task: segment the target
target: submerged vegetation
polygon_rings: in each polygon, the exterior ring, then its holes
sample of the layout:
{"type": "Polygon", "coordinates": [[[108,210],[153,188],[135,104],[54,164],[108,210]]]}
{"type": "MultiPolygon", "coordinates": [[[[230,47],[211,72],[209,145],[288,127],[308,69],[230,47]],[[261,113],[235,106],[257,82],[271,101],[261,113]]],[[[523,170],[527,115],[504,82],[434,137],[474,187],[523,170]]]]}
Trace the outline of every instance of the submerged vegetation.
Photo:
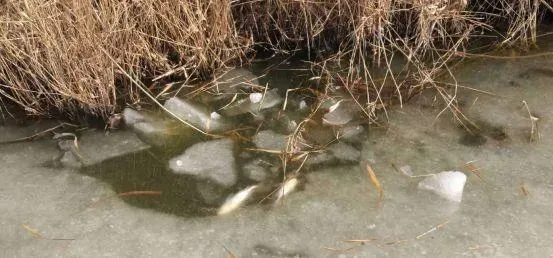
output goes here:
{"type": "Polygon", "coordinates": [[[525,48],[531,47],[537,35],[537,25],[551,8],[549,0],[357,0],[321,1],[230,1],[218,0],[196,1],[189,0],[169,1],[122,1],[108,0],[80,1],[76,0],[50,1],[29,0],[25,1],[0,1],[0,92],[3,117],[7,112],[6,105],[18,105],[29,115],[43,116],[61,113],[73,116],[84,113],[105,118],[119,111],[126,104],[139,104],[144,96],[133,81],[141,82],[143,89],[153,96],[189,88],[200,80],[209,80],[221,67],[242,65],[265,53],[288,56],[301,52],[307,56],[313,67],[314,77],[341,84],[353,96],[360,96],[357,102],[367,116],[372,117],[378,108],[386,107],[386,98],[396,98],[401,104],[405,97],[422,88],[433,87],[449,106],[454,102],[455,93],[436,83],[435,77],[447,72],[451,61],[460,59],[467,50],[469,39],[492,34],[496,45],[516,44],[525,48]],[[399,56],[408,63],[410,68],[392,72],[391,62],[399,56]],[[378,79],[368,71],[372,65],[391,68],[378,79]]]}

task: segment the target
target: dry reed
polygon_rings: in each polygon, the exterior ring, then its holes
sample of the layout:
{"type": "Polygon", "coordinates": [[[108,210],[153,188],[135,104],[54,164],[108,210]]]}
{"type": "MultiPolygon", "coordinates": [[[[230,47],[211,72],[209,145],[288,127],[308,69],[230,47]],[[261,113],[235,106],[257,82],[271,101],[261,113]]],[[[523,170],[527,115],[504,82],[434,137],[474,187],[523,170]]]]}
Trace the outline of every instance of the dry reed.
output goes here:
{"type": "Polygon", "coordinates": [[[211,70],[239,57],[250,43],[236,35],[230,12],[230,2],[222,0],[196,1],[124,1],[106,0],[88,1],[70,0],[54,1],[27,0],[23,1],[6,1],[0,15],[0,93],[22,107],[31,115],[47,115],[56,109],[68,114],[80,109],[88,113],[104,116],[114,111],[119,97],[125,100],[137,100],[138,94],[105,53],[109,53],[124,70],[145,81],[172,71],[170,75],[191,78],[206,76],[211,70]]]}
{"type": "Polygon", "coordinates": [[[0,1],[0,101],[17,104],[29,114],[42,116],[60,112],[70,114],[81,112],[104,117],[115,111],[126,102],[136,103],[141,95],[120,69],[145,83],[153,94],[172,86],[163,83],[207,78],[218,68],[244,60],[245,53],[257,45],[268,47],[280,53],[288,54],[297,50],[305,50],[323,76],[330,73],[329,66],[345,66],[346,73],[336,77],[353,94],[358,95],[358,103],[369,117],[374,116],[375,111],[388,105],[382,93],[387,92],[401,103],[416,89],[434,87],[460,121],[464,119],[455,107],[456,87],[446,89],[434,81],[437,76],[448,72],[451,61],[459,59],[459,52],[465,52],[468,40],[484,31],[494,31],[503,38],[497,43],[509,44],[518,42],[527,47],[533,44],[540,19],[551,6],[551,0],[394,0],[248,1],[200,0],[156,1],[149,0],[135,1],[97,0],[93,1],[64,0],[55,1],[0,1]],[[399,56],[408,62],[410,68],[394,71],[392,61],[399,56]],[[371,74],[369,67],[374,64],[389,68],[380,79],[371,74]]]}

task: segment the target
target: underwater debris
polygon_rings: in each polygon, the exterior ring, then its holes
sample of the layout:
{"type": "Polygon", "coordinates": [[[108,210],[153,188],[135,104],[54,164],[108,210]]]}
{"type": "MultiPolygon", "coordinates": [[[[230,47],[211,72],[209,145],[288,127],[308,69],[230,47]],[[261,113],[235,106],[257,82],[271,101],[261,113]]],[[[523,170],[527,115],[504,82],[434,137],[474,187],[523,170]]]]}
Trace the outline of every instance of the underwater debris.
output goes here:
{"type": "Polygon", "coordinates": [[[246,187],[246,188],[231,196],[227,199],[219,209],[217,213],[219,215],[223,215],[228,214],[244,205],[249,199],[251,197],[255,190],[258,186],[256,185],[251,185],[253,186],[246,187]]]}
{"type": "Polygon", "coordinates": [[[274,203],[276,205],[280,204],[283,202],[283,198],[289,194],[294,191],[299,184],[299,181],[297,177],[292,177],[284,182],[278,190],[276,191],[277,197],[274,203]]]}

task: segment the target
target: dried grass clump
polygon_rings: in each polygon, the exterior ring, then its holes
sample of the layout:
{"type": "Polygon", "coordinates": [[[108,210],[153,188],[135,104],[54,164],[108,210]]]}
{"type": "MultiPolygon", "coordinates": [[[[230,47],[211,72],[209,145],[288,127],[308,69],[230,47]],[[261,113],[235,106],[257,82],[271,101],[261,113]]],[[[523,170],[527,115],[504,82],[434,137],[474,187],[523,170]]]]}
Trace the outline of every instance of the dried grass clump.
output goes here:
{"type": "Polygon", "coordinates": [[[196,78],[207,78],[213,70],[243,57],[245,52],[256,44],[270,47],[280,53],[288,53],[298,50],[306,50],[316,67],[334,83],[343,84],[352,94],[363,95],[359,102],[368,116],[373,116],[376,109],[387,104],[381,93],[388,92],[401,103],[415,89],[434,87],[450,106],[455,100],[455,91],[445,90],[435,82],[436,75],[447,73],[452,60],[458,59],[460,52],[464,52],[468,40],[484,31],[495,31],[502,35],[501,43],[520,43],[524,46],[530,46],[536,38],[537,24],[545,10],[551,9],[551,0],[342,0],[296,1],[287,0],[257,1],[192,0],[132,1],[99,0],[93,1],[64,0],[53,2],[34,0],[20,1],[4,1],[0,10],[0,95],[25,108],[28,113],[36,115],[50,114],[55,109],[69,114],[79,110],[102,116],[114,111],[117,101],[135,101],[139,95],[117,67],[143,82],[153,90],[152,81],[190,80],[196,78]],[[399,56],[407,61],[410,69],[392,70],[392,61],[399,56]],[[379,79],[369,71],[372,64],[389,68],[379,79]],[[336,75],[327,68],[331,65],[343,67],[346,72],[336,75]]]}
{"type": "MultiPolygon", "coordinates": [[[[278,50],[285,49],[291,50],[306,49],[318,59],[316,65],[323,74],[322,78],[332,78],[334,83],[342,84],[357,99],[369,118],[374,117],[376,109],[387,106],[389,98],[396,98],[401,103],[412,93],[430,87],[435,88],[450,108],[455,106],[456,89],[449,91],[435,82],[437,76],[449,72],[449,65],[460,57],[459,53],[465,52],[467,43],[472,37],[484,31],[493,31],[503,35],[502,43],[523,43],[527,48],[536,38],[536,27],[540,12],[547,6],[544,0],[493,0],[489,1],[463,0],[350,0],[328,1],[282,1],[248,1],[238,4],[233,8],[236,17],[241,17],[237,22],[237,27],[242,34],[253,35],[256,42],[264,42],[278,50]],[[408,67],[399,71],[392,68],[392,61],[399,58],[407,61],[408,67]],[[388,68],[387,72],[377,76],[369,70],[373,64],[388,68]],[[332,63],[341,65],[348,73],[336,75],[336,69],[326,69],[332,63]]],[[[461,119],[462,115],[454,107],[452,112],[461,119]]]]}
{"type": "Polygon", "coordinates": [[[156,76],[181,76],[188,78],[201,76],[229,61],[241,56],[242,52],[249,43],[236,35],[230,12],[230,2],[222,0],[196,1],[129,1],[101,0],[91,1],[69,0],[55,1],[27,0],[23,1],[7,1],[0,12],[0,94],[21,106],[31,115],[46,115],[58,110],[64,113],[72,113],[79,110],[96,115],[105,116],[114,110],[119,96],[126,100],[137,99],[133,87],[128,86],[107,53],[126,71],[141,79],[151,79],[156,76]]]}
{"type": "Polygon", "coordinates": [[[524,47],[529,47],[535,43],[538,24],[546,11],[553,11],[552,5],[553,1],[549,0],[506,0],[484,1],[473,1],[472,6],[473,11],[482,14],[485,18],[486,22],[501,31],[504,36],[502,44],[520,44],[524,47]]]}
{"type": "Polygon", "coordinates": [[[290,49],[307,49],[321,59],[318,65],[324,73],[332,74],[335,72],[326,70],[327,63],[336,63],[346,66],[347,74],[338,76],[338,82],[367,103],[360,103],[366,114],[373,117],[377,106],[386,106],[381,93],[390,91],[390,87],[397,92],[395,96],[402,102],[403,92],[410,91],[415,87],[434,83],[433,79],[464,46],[475,30],[490,27],[473,13],[465,10],[468,4],[466,0],[407,0],[403,1],[381,0],[342,0],[338,1],[285,1],[247,2],[236,7],[234,12],[245,18],[237,21],[237,28],[254,36],[256,41],[265,41],[279,50],[284,46],[290,49]],[[402,56],[412,67],[408,70],[392,72],[391,63],[395,56],[402,56]],[[376,78],[369,71],[373,64],[390,68],[381,78],[376,78]]]}

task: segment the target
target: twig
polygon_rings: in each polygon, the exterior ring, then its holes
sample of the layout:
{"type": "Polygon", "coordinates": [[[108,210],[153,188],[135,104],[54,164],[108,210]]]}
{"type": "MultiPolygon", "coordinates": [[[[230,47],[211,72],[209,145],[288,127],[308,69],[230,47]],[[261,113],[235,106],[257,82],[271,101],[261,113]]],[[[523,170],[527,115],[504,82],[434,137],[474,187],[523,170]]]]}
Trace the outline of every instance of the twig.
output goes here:
{"type": "Polygon", "coordinates": [[[377,240],[374,238],[370,238],[372,239],[357,239],[343,240],[343,242],[354,243],[358,243],[363,244],[377,240]]]}
{"type": "Polygon", "coordinates": [[[119,193],[116,194],[118,195],[102,198],[90,204],[89,207],[98,205],[98,204],[112,199],[116,197],[136,196],[143,196],[141,195],[150,196],[160,196],[163,192],[159,191],[139,190],[135,191],[131,191],[119,193]]]}
{"type": "Polygon", "coordinates": [[[445,226],[449,221],[444,221],[446,222],[441,223],[427,231],[417,236],[416,239],[419,239],[428,234],[437,230],[438,229],[439,229],[445,226]]]}
{"type": "Polygon", "coordinates": [[[259,102],[259,106],[258,110],[259,112],[262,108],[265,98],[267,92],[269,87],[268,88],[268,84],[266,84],[264,88],[264,90],[261,101],[259,102]]]}
{"type": "Polygon", "coordinates": [[[117,195],[121,197],[124,196],[130,196],[145,195],[149,195],[160,196],[162,192],[160,191],[129,191],[131,192],[126,192],[120,193],[117,195]]]}
{"type": "Polygon", "coordinates": [[[227,258],[236,258],[236,257],[233,252],[224,245],[221,243],[219,243],[225,250],[227,253],[227,258]]]}
{"type": "Polygon", "coordinates": [[[498,56],[483,54],[476,54],[464,52],[457,51],[455,54],[465,57],[485,58],[492,59],[528,59],[533,58],[553,55],[553,52],[548,52],[536,54],[529,55],[515,56],[498,56]]]}
{"type": "Polygon", "coordinates": [[[25,224],[21,224],[22,227],[34,237],[38,238],[39,239],[51,240],[58,241],[65,241],[76,240],[73,238],[49,238],[45,237],[38,232],[39,231],[25,224]]]}
{"type": "Polygon", "coordinates": [[[282,108],[283,111],[287,110],[286,109],[286,108],[288,101],[289,93],[293,91],[300,90],[303,88],[294,88],[292,89],[287,89],[284,102],[282,108]]]}
{"type": "Polygon", "coordinates": [[[19,138],[14,140],[2,141],[1,140],[0,145],[5,144],[9,144],[23,142],[32,141],[42,136],[47,133],[51,132],[57,129],[66,125],[76,127],[78,126],[66,123],[63,123],[59,125],[53,127],[37,133],[30,136],[19,138]]]}
{"type": "Polygon", "coordinates": [[[533,137],[537,134],[538,141],[540,139],[540,135],[539,132],[537,128],[537,123],[539,120],[539,118],[532,115],[532,114],[526,101],[524,99],[522,102],[525,106],[529,116],[531,123],[530,141],[532,142],[536,139],[533,137]]]}
{"type": "Polygon", "coordinates": [[[401,239],[403,240],[399,240],[390,242],[384,243],[384,245],[393,245],[403,243],[405,243],[409,241],[406,239],[401,239]]]}
{"type": "Polygon", "coordinates": [[[354,246],[352,247],[347,248],[343,249],[340,249],[328,247],[320,247],[323,249],[334,252],[339,252],[343,253],[348,252],[352,252],[350,251],[354,249],[358,246],[354,246]]]}
{"type": "Polygon", "coordinates": [[[485,181],[482,177],[481,172],[480,174],[480,169],[473,165],[476,161],[477,160],[473,160],[465,163],[465,166],[469,172],[470,172],[477,176],[481,181],[485,182],[485,181]]]}

